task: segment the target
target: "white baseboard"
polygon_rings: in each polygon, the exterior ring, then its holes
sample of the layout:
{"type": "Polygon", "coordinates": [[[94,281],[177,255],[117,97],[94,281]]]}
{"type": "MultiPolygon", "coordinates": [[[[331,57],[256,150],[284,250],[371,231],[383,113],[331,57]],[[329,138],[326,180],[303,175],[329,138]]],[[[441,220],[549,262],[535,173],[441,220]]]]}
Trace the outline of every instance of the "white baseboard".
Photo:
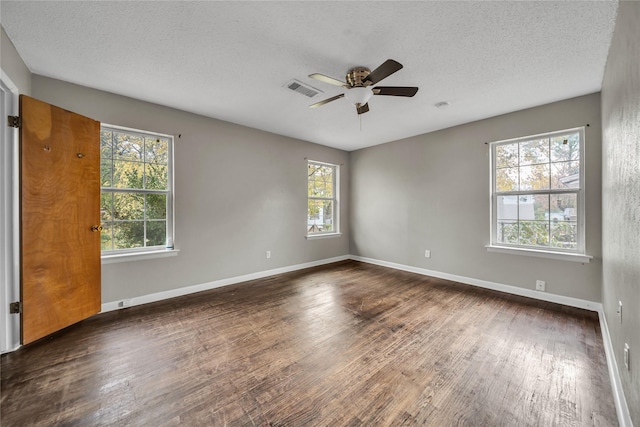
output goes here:
{"type": "Polygon", "coordinates": [[[633,427],[631,417],[624,393],[615,355],[606,319],[603,308],[598,311],[608,369],[612,388],[613,396],[620,427],[633,427]]]}
{"type": "Polygon", "coordinates": [[[436,271],[369,258],[359,256],[351,255],[350,259],[419,274],[453,281],[507,293],[560,304],[598,312],[602,305],[596,302],[554,294],[536,291],[532,289],[521,288],[516,286],[508,285],[462,276],[436,271]]]}
{"type": "MultiPolygon", "coordinates": [[[[127,307],[135,306],[199,292],[248,281],[308,268],[350,259],[350,255],[346,255],[326,259],[288,266],[249,274],[180,288],[140,296],[127,299],[129,303],[127,307]]],[[[120,304],[122,300],[102,303],[101,311],[102,313],[116,310],[124,308],[120,304]]]]}
{"type": "Polygon", "coordinates": [[[461,276],[390,262],[358,256],[351,255],[350,259],[428,276],[435,277],[480,287],[517,295],[598,312],[601,330],[614,401],[620,427],[633,427],[633,425],[622,387],[621,381],[602,305],[601,303],[553,294],[545,293],[523,288],[461,276]]]}

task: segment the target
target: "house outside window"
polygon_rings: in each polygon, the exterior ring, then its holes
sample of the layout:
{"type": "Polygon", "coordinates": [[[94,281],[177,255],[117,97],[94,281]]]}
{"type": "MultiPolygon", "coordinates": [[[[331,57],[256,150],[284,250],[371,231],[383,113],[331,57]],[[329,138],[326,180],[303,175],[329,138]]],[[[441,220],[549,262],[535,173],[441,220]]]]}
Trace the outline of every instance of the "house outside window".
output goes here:
{"type": "Polygon", "coordinates": [[[101,222],[103,228],[101,234],[101,248],[104,254],[126,252],[143,252],[173,246],[173,173],[172,166],[173,136],[102,124],[100,133],[101,155],[101,222]]]}
{"type": "Polygon", "coordinates": [[[338,207],[339,166],[327,163],[312,161],[308,161],[308,201],[307,224],[307,236],[339,234],[338,207]]]}
{"type": "Polygon", "coordinates": [[[491,168],[492,172],[491,193],[491,246],[510,247],[543,251],[585,254],[584,177],[584,127],[566,130],[491,143],[491,168]]]}

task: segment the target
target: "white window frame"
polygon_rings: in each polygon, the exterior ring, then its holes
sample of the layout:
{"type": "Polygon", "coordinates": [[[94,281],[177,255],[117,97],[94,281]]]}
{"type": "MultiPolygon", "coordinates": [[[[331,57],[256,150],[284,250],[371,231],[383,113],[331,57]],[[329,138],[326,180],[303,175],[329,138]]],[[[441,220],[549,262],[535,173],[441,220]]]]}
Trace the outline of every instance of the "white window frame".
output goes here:
{"type": "MultiPolygon", "coordinates": [[[[490,192],[491,201],[490,224],[490,243],[487,247],[488,250],[494,252],[511,253],[581,262],[588,262],[593,257],[586,255],[585,229],[585,127],[574,128],[491,142],[490,147],[490,169],[491,173],[490,192]],[[568,134],[569,133],[578,133],[580,138],[579,153],[579,166],[580,188],[532,190],[504,191],[496,191],[496,147],[504,145],[539,139],[551,138],[568,134]],[[497,223],[497,204],[498,196],[541,195],[565,194],[576,194],[578,211],[576,218],[577,226],[576,249],[535,246],[498,242],[497,223]]],[[[551,214],[548,221],[552,221],[551,214]]]]}
{"type": "Polygon", "coordinates": [[[310,165],[327,166],[332,167],[334,171],[333,176],[333,197],[319,197],[309,196],[308,191],[309,176],[307,171],[307,179],[306,183],[307,187],[307,209],[305,209],[306,213],[306,239],[312,239],[339,236],[341,235],[340,228],[339,202],[340,198],[340,165],[307,159],[306,170],[308,171],[310,165]],[[328,200],[332,201],[333,211],[333,219],[334,223],[333,230],[326,232],[321,232],[309,233],[308,220],[309,217],[308,204],[309,200],[328,200]]]}
{"type": "MultiPolygon", "coordinates": [[[[175,206],[174,201],[175,197],[174,186],[174,145],[175,143],[173,135],[164,134],[156,132],[120,126],[103,123],[101,123],[101,132],[103,129],[114,131],[169,139],[168,155],[167,190],[125,189],[110,187],[101,187],[101,195],[104,190],[113,193],[133,193],[131,192],[146,194],[166,194],[167,198],[167,203],[166,232],[167,240],[165,244],[156,246],[150,246],[139,248],[131,248],[111,250],[102,250],[102,264],[108,264],[113,263],[147,259],[177,255],[178,250],[174,248],[175,237],[174,233],[175,219],[175,206]]],[[[146,221],[146,210],[145,212],[145,223],[146,221]]]]}

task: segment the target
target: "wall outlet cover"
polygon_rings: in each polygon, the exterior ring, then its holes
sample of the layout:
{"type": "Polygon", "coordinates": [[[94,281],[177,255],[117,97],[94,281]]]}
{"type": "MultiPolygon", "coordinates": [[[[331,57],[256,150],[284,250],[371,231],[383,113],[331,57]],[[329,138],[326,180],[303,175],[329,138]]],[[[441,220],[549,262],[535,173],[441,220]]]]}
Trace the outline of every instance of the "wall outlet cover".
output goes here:
{"type": "Polygon", "coordinates": [[[543,293],[546,289],[546,282],[541,280],[536,280],[536,290],[539,291],[543,291],[543,293]]]}

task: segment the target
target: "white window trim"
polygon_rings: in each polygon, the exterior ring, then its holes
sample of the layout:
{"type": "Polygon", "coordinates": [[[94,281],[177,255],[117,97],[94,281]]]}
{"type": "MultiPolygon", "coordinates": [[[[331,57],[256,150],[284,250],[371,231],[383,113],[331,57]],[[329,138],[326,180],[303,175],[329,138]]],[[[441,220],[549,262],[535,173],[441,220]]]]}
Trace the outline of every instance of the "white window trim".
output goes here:
{"type": "MultiPolygon", "coordinates": [[[[577,127],[568,129],[491,142],[490,147],[490,195],[491,199],[490,226],[490,244],[485,247],[490,252],[495,252],[515,254],[587,263],[594,257],[586,255],[585,197],[585,147],[586,143],[585,136],[585,127],[577,127]],[[557,248],[546,248],[537,246],[513,245],[497,242],[497,221],[495,217],[497,210],[497,195],[495,189],[496,170],[495,165],[495,147],[505,144],[563,135],[577,131],[580,136],[580,188],[576,190],[555,189],[526,191],[527,194],[558,194],[575,193],[577,197],[578,212],[577,219],[578,226],[577,245],[576,250],[557,248]]],[[[521,194],[520,190],[512,192],[500,192],[500,195],[521,194]]]]}
{"type": "Polygon", "coordinates": [[[342,233],[338,232],[333,232],[329,233],[323,233],[309,234],[304,237],[308,240],[311,240],[329,238],[342,236],[342,233]]]}
{"type": "Polygon", "coordinates": [[[102,265],[109,264],[133,261],[145,260],[150,259],[170,257],[178,255],[180,249],[163,249],[153,248],[156,250],[147,250],[136,252],[115,253],[115,251],[109,254],[102,255],[101,260],[102,265]]]}
{"type": "Polygon", "coordinates": [[[575,253],[562,252],[558,252],[547,250],[538,250],[520,247],[512,247],[492,245],[487,245],[486,248],[488,252],[492,252],[509,254],[530,256],[542,258],[553,259],[565,261],[570,261],[582,263],[589,263],[593,257],[588,255],[575,253]]]}
{"type": "MultiPolygon", "coordinates": [[[[334,205],[333,208],[334,226],[334,230],[328,232],[312,233],[308,233],[308,227],[305,228],[306,232],[306,239],[311,240],[322,238],[337,237],[341,236],[340,227],[340,180],[340,165],[307,159],[306,166],[308,171],[309,164],[313,164],[329,166],[333,167],[335,171],[333,188],[334,192],[334,198],[309,197],[308,192],[308,175],[307,178],[307,203],[310,199],[317,200],[332,200],[334,205]]],[[[307,218],[308,216],[308,207],[307,209],[307,218]]]]}
{"type": "MultiPolygon", "coordinates": [[[[167,247],[163,246],[155,246],[140,248],[109,250],[101,251],[102,264],[106,264],[171,256],[176,256],[179,251],[173,248],[175,240],[175,213],[174,158],[174,148],[175,140],[173,135],[104,123],[101,123],[101,127],[117,130],[125,132],[159,136],[170,140],[168,151],[168,190],[157,191],[163,194],[167,194],[167,198],[170,209],[167,210],[167,238],[169,241],[167,247]]],[[[113,192],[127,192],[132,190],[122,189],[113,189],[113,192]]],[[[144,190],[145,193],[154,193],[154,190],[144,190]]]]}

